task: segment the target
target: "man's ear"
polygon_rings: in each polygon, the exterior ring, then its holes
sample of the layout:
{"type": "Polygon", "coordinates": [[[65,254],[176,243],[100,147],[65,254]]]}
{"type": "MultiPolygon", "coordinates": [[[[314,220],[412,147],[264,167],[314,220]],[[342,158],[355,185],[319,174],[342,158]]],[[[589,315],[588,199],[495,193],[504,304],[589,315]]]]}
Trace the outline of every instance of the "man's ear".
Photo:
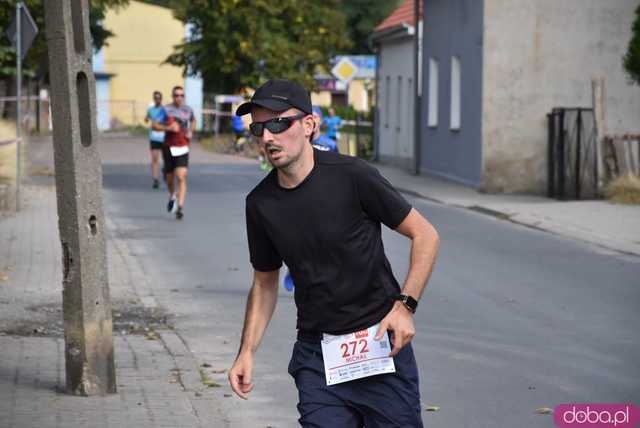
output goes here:
{"type": "Polygon", "coordinates": [[[303,118],[303,120],[304,134],[307,139],[310,138],[314,131],[315,127],[315,120],[314,120],[312,115],[307,115],[307,116],[303,118]]]}

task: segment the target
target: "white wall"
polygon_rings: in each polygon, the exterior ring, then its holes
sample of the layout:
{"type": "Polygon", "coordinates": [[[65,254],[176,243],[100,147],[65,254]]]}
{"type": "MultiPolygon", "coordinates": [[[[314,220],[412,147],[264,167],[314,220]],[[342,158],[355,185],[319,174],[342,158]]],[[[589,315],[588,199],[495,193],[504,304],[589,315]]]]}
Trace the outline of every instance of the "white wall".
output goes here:
{"type": "Polygon", "coordinates": [[[489,191],[530,191],[543,193],[546,185],[546,159],[547,139],[546,114],[554,107],[590,107],[592,103],[591,79],[597,76],[605,76],[607,127],[609,133],[640,132],[640,88],[629,85],[620,63],[630,39],[632,19],[639,0],[485,0],[483,71],[483,170],[481,187],[489,191]]]}
{"type": "Polygon", "coordinates": [[[414,153],[414,100],[415,84],[413,76],[414,60],[414,46],[412,36],[385,42],[381,44],[379,55],[380,66],[379,70],[378,109],[379,116],[377,122],[379,137],[379,151],[380,159],[385,162],[412,169],[414,153]],[[386,88],[389,81],[390,87],[386,88]]]}
{"type": "MultiPolygon", "coordinates": [[[[185,76],[184,90],[185,94],[185,103],[192,108],[196,119],[196,126],[197,130],[202,130],[203,124],[203,78],[198,74],[185,76]]],[[[192,24],[187,24],[185,27],[185,37],[188,41],[191,37],[192,31],[192,24]]]]}

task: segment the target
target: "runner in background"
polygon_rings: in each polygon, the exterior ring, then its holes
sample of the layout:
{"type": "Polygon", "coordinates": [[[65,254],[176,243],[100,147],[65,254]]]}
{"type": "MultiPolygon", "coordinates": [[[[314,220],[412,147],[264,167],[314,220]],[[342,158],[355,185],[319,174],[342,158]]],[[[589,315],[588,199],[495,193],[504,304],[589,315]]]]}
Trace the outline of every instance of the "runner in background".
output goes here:
{"type": "Polygon", "coordinates": [[[232,129],[235,135],[234,146],[235,151],[238,152],[242,150],[244,145],[247,140],[245,127],[241,117],[234,115],[231,118],[232,129]]]}
{"type": "Polygon", "coordinates": [[[317,106],[313,106],[312,110],[313,118],[315,122],[315,128],[311,143],[313,146],[315,148],[322,151],[330,151],[334,152],[339,153],[336,140],[334,140],[321,133],[320,127],[321,127],[323,116],[321,109],[317,106]]]}
{"type": "Polygon", "coordinates": [[[173,103],[165,105],[166,119],[163,123],[154,122],[154,129],[165,131],[165,142],[163,148],[164,169],[169,195],[167,207],[167,212],[175,212],[176,219],[180,220],[184,217],[183,210],[187,187],[187,176],[189,157],[189,144],[195,130],[196,122],[192,108],[184,104],[184,89],[180,86],[175,86],[172,90],[173,103]],[[177,178],[177,192],[175,182],[177,178]]]}
{"type": "MultiPolygon", "coordinates": [[[[153,183],[152,186],[155,190],[159,188],[159,162],[165,137],[165,132],[163,131],[154,130],[151,125],[149,131],[151,165],[151,171],[153,183]]],[[[153,103],[148,109],[144,120],[146,124],[156,122],[162,123],[166,121],[166,113],[162,104],[162,95],[160,91],[153,91],[153,103]]]]}
{"type": "Polygon", "coordinates": [[[328,113],[328,117],[324,118],[322,124],[326,126],[327,132],[326,131],[327,136],[337,142],[338,136],[338,130],[342,125],[342,121],[340,117],[335,114],[335,110],[333,108],[329,108],[328,113]]]}

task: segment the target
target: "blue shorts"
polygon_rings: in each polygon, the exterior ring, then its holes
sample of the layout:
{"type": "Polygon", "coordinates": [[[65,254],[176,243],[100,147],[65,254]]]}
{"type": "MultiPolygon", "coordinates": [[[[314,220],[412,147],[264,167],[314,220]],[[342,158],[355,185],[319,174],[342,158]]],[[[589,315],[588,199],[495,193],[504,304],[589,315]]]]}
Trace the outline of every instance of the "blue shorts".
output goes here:
{"type": "Polygon", "coordinates": [[[411,344],[404,347],[394,359],[396,373],[378,375],[330,386],[326,384],[321,348],[320,344],[296,341],[288,369],[289,374],[294,378],[299,394],[298,410],[300,414],[299,422],[302,427],[359,428],[366,426],[366,428],[390,427],[423,428],[421,410],[418,371],[411,344]]]}

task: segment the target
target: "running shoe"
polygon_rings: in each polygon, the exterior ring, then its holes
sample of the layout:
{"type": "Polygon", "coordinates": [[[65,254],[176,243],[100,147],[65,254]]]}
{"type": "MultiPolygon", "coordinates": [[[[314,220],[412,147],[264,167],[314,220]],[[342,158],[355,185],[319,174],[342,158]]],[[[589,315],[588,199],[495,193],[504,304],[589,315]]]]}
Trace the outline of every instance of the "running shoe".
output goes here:
{"type": "Polygon", "coordinates": [[[175,212],[177,207],[176,200],[176,196],[174,195],[172,195],[167,204],[167,212],[172,213],[174,213],[175,212]]]}
{"type": "Polygon", "coordinates": [[[184,215],[183,214],[182,207],[178,207],[175,215],[177,220],[181,220],[182,219],[184,215]]]}
{"type": "Polygon", "coordinates": [[[159,187],[159,180],[157,179],[153,179],[153,183],[152,188],[154,189],[158,189],[159,187]]]}

